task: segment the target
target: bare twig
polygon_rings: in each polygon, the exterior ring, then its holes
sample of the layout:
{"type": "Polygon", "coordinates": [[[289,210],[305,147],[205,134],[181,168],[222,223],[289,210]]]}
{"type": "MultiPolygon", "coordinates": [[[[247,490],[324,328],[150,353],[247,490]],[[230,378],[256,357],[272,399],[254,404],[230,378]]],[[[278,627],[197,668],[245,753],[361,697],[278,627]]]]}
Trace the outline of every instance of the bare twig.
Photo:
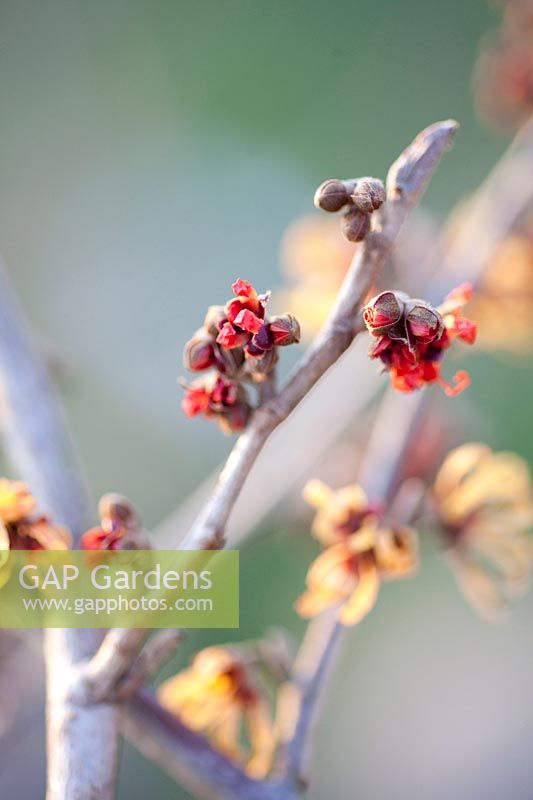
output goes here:
{"type": "Polygon", "coordinates": [[[214,491],[206,505],[181,545],[185,549],[202,549],[219,545],[223,542],[227,520],[249,472],[264,444],[273,431],[294,409],[317,382],[350,345],[359,326],[358,313],[376,275],[390,254],[392,246],[410,210],[424,191],[444,151],[449,148],[458,126],[453,120],[434,124],[421,132],[390,169],[387,184],[387,200],[378,219],[378,229],[367,237],[358,249],[345,279],[334,307],[324,327],[278,395],[256,411],[247,429],[237,442],[220,476],[214,491]]]}
{"type": "Polygon", "coordinates": [[[143,754],[155,762],[172,777],[190,787],[196,796],[212,800],[216,798],[241,798],[245,800],[295,800],[297,794],[288,792],[283,781],[260,781],[252,779],[239,767],[207,743],[205,739],[184,726],[175,716],[166,712],[149,692],[145,691],[124,707],[123,729],[126,735],[143,754]]]}
{"type": "Polygon", "coordinates": [[[117,628],[109,631],[106,635],[99,648],[84,670],[83,681],[88,695],[93,703],[109,699],[114,693],[118,685],[128,674],[132,666],[139,657],[140,650],[149,632],[145,629],[129,629],[117,628]]]}
{"type": "Polygon", "coordinates": [[[175,629],[164,629],[155,633],[148,641],[121,684],[117,687],[116,698],[122,700],[130,698],[153,678],[164,664],[172,657],[184,638],[183,632],[175,629]]]}

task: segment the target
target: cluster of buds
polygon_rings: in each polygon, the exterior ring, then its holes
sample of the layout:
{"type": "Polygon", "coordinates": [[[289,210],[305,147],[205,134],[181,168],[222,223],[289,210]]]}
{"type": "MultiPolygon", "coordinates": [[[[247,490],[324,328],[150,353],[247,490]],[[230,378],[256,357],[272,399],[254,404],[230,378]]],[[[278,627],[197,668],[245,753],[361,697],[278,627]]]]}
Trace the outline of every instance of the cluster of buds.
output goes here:
{"type": "Polygon", "coordinates": [[[36,501],[29,491],[26,483],[0,478],[0,550],[61,550],[68,549],[71,544],[71,535],[67,529],[52,522],[47,516],[36,514],[36,501]]]}
{"type": "Polygon", "coordinates": [[[141,521],[133,504],[125,497],[116,493],[108,493],[103,495],[99,503],[98,509],[100,524],[84,533],[81,541],[83,550],[106,550],[137,549],[148,546],[143,538],[141,521]]]}
{"type": "Polygon", "coordinates": [[[296,609],[303,618],[313,617],[331,607],[339,607],[339,621],[345,625],[356,625],[368,614],[375,604],[382,580],[407,576],[413,573],[418,563],[416,533],[407,526],[392,527],[384,523],[382,510],[378,506],[370,504],[361,486],[353,485],[334,491],[320,481],[313,480],[304,489],[305,499],[318,510],[311,531],[326,549],[312,563],[307,576],[307,588],[296,604],[296,609]]]}
{"type": "Polygon", "coordinates": [[[461,315],[462,308],[471,297],[472,291],[470,284],[463,284],[452,291],[445,299],[442,305],[436,308],[423,300],[411,298],[402,292],[386,290],[370,300],[363,310],[364,321],[369,333],[378,340],[370,350],[370,358],[379,358],[390,375],[393,386],[400,391],[409,392],[420,388],[426,384],[437,382],[450,397],[462,392],[471,383],[468,374],[462,370],[454,376],[453,385],[446,382],[441,375],[441,361],[444,353],[456,337],[469,345],[475,342],[477,329],[476,324],[461,315]]]}
{"type": "Polygon", "coordinates": [[[436,477],[431,494],[431,501],[452,561],[459,585],[472,606],[484,616],[490,618],[503,611],[507,600],[527,589],[533,554],[532,542],[528,533],[533,523],[533,488],[527,463],[513,453],[494,453],[485,444],[469,443],[452,450],[445,459],[436,477]]]}
{"type": "Polygon", "coordinates": [[[260,683],[253,665],[246,658],[246,651],[228,646],[213,646],[200,651],[194,658],[191,665],[163,684],[158,691],[159,701],[166,710],[180,718],[183,723],[193,730],[206,735],[213,746],[233,760],[245,765],[247,773],[254,778],[261,779],[266,775],[270,767],[275,743],[274,726],[267,696],[260,683]],[[245,730],[246,744],[241,739],[241,729],[245,730]]]}
{"type": "Polygon", "coordinates": [[[342,230],[345,238],[352,242],[362,241],[367,235],[371,228],[371,216],[373,212],[380,208],[386,198],[385,190],[381,181],[370,177],[346,180],[330,179],[321,184],[315,192],[314,201],[315,206],[325,211],[334,213],[344,209],[342,224],[342,230]]]}
{"type": "Polygon", "coordinates": [[[248,381],[256,383],[263,381],[270,375],[278,360],[278,347],[297,343],[300,339],[300,327],[298,321],[290,313],[268,318],[266,312],[270,293],[259,294],[249,282],[239,279],[232,286],[234,297],[223,306],[210,306],[203,325],[186,344],[184,350],[184,366],[192,372],[201,372],[212,369],[216,371],[187,386],[182,408],[187,416],[192,417],[201,414],[207,418],[216,418],[225,433],[241,432],[247,423],[251,408],[243,382],[248,381]]]}

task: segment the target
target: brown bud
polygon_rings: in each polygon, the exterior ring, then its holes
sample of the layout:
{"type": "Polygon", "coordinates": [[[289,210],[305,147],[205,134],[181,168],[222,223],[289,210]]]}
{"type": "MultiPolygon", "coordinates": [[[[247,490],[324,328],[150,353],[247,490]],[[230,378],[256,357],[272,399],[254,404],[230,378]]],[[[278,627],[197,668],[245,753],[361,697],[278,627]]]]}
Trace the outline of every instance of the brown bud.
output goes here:
{"type": "Polygon", "coordinates": [[[279,357],[275,347],[258,356],[247,356],[246,361],[246,371],[255,382],[259,382],[264,381],[267,376],[272,372],[278,361],[279,357]]]}
{"type": "Polygon", "coordinates": [[[364,239],[370,230],[370,215],[362,212],[355,208],[350,208],[344,215],[342,222],[342,230],[346,239],[353,242],[358,242],[364,239]]]}
{"type": "Polygon", "coordinates": [[[183,353],[183,361],[185,368],[191,371],[202,371],[208,369],[215,364],[215,359],[214,344],[212,336],[203,328],[200,328],[185,345],[183,353]]]}
{"type": "Polygon", "coordinates": [[[229,435],[242,432],[246,426],[251,411],[250,407],[246,401],[240,400],[217,415],[219,427],[225,434],[229,435]]]}
{"type": "Polygon", "coordinates": [[[350,199],[343,181],[336,179],[330,179],[321,184],[316,191],[314,197],[314,205],[319,208],[328,212],[337,212],[345,205],[349,203],[350,199]]]}
{"type": "Polygon", "coordinates": [[[229,378],[237,378],[245,360],[245,356],[243,348],[235,348],[228,350],[215,345],[214,350],[214,364],[217,370],[229,378]]]}
{"type": "Polygon", "coordinates": [[[366,213],[371,213],[379,208],[385,202],[386,196],[384,186],[380,180],[373,178],[363,178],[356,181],[355,187],[351,195],[351,199],[355,207],[359,210],[366,213]]]}
{"type": "Polygon", "coordinates": [[[140,527],[140,519],[134,506],[129,499],[122,495],[117,493],[106,493],[101,497],[98,507],[98,513],[103,523],[108,522],[132,530],[138,530],[140,527]]]}
{"type": "Polygon", "coordinates": [[[400,292],[388,291],[384,291],[369,301],[364,308],[363,313],[363,317],[366,327],[372,335],[381,336],[386,333],[393,327],[399,323],[402,317],[407,296],[400,292]]]}
{"type": "Polygon", "coordinates": [[[301,332],[298,320],[292,314],[285,314],[271,318],[268,327],[274,346],[285,346],[298,343],[301,337],[301,332]]]}
{"type": "Polygon", "coordinates": [[[414,346],[418,343],[423,343],[428,344],[440,338],[444,330],[444,322],[440,313],[426,301],[418,299],[413,299],[407,304],[405,320],[408,339],[410,346],[414,346]]]}
{"type": "Polygon", "coordinates": [[[220,330],[221,326],[226,319],[226,311],[224,306],[218,305],[213,305],[208,308],[204,322],[204,328],[211,336],[216,338],[220,330]]]}

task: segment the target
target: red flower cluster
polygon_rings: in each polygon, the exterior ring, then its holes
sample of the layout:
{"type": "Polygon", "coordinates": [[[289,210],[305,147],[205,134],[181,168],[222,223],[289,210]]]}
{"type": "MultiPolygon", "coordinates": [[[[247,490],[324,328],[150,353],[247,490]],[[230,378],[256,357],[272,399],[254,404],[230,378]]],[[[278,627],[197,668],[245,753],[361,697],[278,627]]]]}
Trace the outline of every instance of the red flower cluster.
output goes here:
{"type": "Polygon", "coordinates": [[[183,412],[190,418],[202,414],[206,419],[217,418],[219,425],[225,433],[229,434],[242,431],[246,425],[250,411],[245,390],[238,382],[229,380],[223,376],[214,373],[187,386],[182,403],[183,412]]]}
{"type": "Polygon", "coordinates": [[[216,417],[224,431],[229,433],[241,431],[246,424],[250,410],[245,390],[241,383],[244,379],[259,383],[272,371],[278,359],[277,347],[299,342],[300,330],[297,320],[290,314],[267,318],[266,313],[269,293],[260,295],[249,282],[239,279],[232,285],[234,297],[223,306],[210,306],[203,325],[187,343],[184,350],[184,364],[189,371],[198,372],[214,368],[218,372],[187,387],[182,405],[184,412],[190,417],[201,414],[208,418],[216,417]]]}
{"type": "Polygon", "coordinates": [[[461,315],[462,308],[472,295],[471,284],[463,284],[448,294],[442,305],[437,308],[422,300],[411,298],[401,292],[389,291],[383,292],[371,300],[364,309],[364,320],[368,330],[377,340],[370,352],[370,357],[380,359],[391,376],[392,385],[398,390],[408,392],[418,389],[426,384],[435,382],[442,386],[447,395],[456,396],[469,386],[470,378],[464,370],[454,376],[453,385],[446,382],[441,375],[441,361],[445,351],[456,337],[468,344],[474,344],[476,336],[476,324],[461,315]]]}

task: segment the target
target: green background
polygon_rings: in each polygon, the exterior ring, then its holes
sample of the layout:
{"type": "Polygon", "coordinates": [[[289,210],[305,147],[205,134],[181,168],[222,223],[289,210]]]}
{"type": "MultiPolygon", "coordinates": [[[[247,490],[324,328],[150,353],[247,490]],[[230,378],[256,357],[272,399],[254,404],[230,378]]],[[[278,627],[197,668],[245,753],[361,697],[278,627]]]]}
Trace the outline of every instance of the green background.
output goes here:
{"type": "MultiPolygon", "coordinates": [[[[507,144],[475,121],[469,83],[480,37],[498,21],[481,0],[374,0],[235,2],[2,0],[0,15],[0,249],[43,346],[59,369],[68,410],[94,495],[113,489],[133,497],[150,528],[167,515],[221,459],[231,444],[210,424],[183,419],[176,384],[183,342],[200,321],[207,305],[227,297],[229,283],[240,274],[257,282],[260,289],[280,285],[278,245],[286,224],[311,208],[312,191],[321,180],[334,175],[385,174],[388,165],[423,125],[452,116],[462,122],[457,144],[438,173],[424,201],[427,208],[441,215],[477,186],[507,144]]],[[[478,620],[460,597],[438,548],[428,540],[423,547],[423,569],[415,581],[386,585],[375,611],[351,636],[320,726],[313,764],[312,800],[431,798],[435,800],[529,800],[533,784],[532,600],[524,601],[505,625],[492,627],[478,620]]],[[[315,549],[303,528],[279,513],[242,555],[241,628],[232,637],[256,636],[266,625],[285,624],[298,636],[303,628],[291,609],[315,549]]],[[[530,361],[476,354],[468,361],[475,385],[455,406],[466,438],[482,438],[497,448],[513,449],[533,462],[530,361]]],[[[44,755],[42,731],[31,708],[0,749],[0,783],[13,799],[42,796],[44,755]]],[[[120,800],[185,798],[189,796],[127,747],[121,773],[120,800]]],[[[220,632],[193,636],[177,660],[182,664],[199,644],[225,639],[220,632]]]]}

